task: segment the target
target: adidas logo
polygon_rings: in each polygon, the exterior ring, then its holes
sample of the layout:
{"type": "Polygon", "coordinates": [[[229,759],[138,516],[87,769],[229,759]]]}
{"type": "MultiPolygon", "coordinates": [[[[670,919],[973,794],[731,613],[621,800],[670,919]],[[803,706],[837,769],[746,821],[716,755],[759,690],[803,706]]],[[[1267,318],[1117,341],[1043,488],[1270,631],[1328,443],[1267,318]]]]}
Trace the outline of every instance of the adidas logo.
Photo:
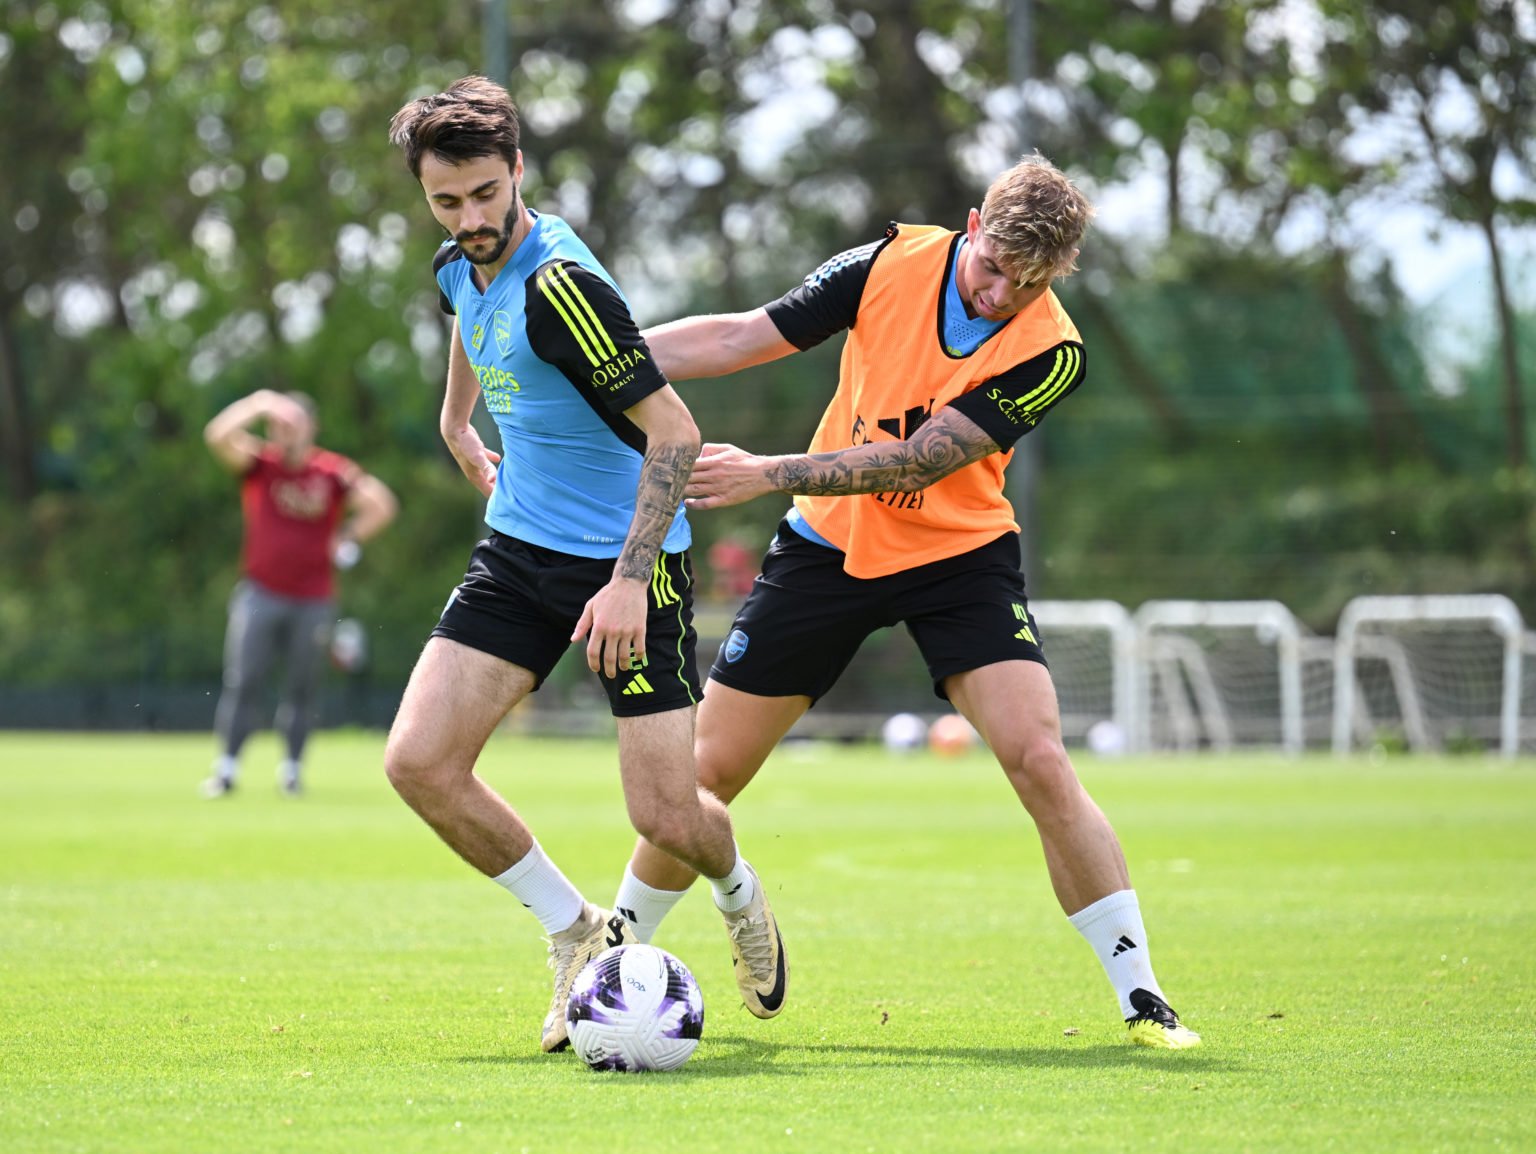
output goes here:
{"type": "Polygon", "coordinates": [[[1121,935],[1111,955],[1116,956],[1133,949],[1137,948],[1136,943],[1124,935],[1121,935]]]}
{"type": "Polygon", "coordinates": [[[636,674],[630,682],[622,691],[622,695],[626,696],[647,694],[653,692],[653,688],[643,674],[636,674]]]}
{"type": "Polygon", "coordinates": [[[1016,619],[1023,623],[1021,628],[1015,633],[1013,637],[1038,645],[1038,641],[1029,625],[1028,617],[1023,605],[1014,602],[1013,609],[1016,619]]]}

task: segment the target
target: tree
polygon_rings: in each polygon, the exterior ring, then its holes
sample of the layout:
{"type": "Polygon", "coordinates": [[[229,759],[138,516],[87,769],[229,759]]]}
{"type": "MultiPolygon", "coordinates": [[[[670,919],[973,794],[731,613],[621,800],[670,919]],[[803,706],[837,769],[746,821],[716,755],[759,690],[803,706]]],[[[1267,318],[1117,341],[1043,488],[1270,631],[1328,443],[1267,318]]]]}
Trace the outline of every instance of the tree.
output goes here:
{"type": "Polygon", "coordinates": [[[1401,132],[1401,151],[1389,160],[1404,190],[1451,220],[1473,223],[1484,237],[1491,267],[1502,371],[1506,464],[1520,471],[1530,462],[1526,405],[1518,360],[1516,325],[1499,235],[1500,227],[1536,220],[1536,134],[1536,12],[1523,0],[1456,0],[1452,4],[1328,2],[1321,5],[1333,51],[1367,82],[1354,89],[1364,113],[1376,119],[1379,128],[1401,132]]]}

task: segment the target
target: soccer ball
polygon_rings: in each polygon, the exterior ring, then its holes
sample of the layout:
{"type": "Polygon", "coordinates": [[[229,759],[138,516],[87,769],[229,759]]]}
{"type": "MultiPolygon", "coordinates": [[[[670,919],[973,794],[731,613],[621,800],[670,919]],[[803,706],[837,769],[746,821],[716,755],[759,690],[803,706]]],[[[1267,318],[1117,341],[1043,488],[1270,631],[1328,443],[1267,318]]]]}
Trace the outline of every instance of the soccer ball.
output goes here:
{"type": "Polygon", "coordinates": [[[906,752],[920,747],[925,740],[927,727],[921,718],[911,713],[903,712],[890,716],[882,726],[881,737],[886,748],[893,752],[906,752]]]}
{"type": "Polygon", "coordinates": [[[592,959],[574,978],[567,1006],[568,1033],[573,1050],[593,1069],[631,1072],[672,1070],[682,1065],[695,1051],[703,1030],[703,1001],[701,991],[687,967],[678,958],[650,944],[628,944],[609,949],[592,959]]]}
{"type": "Polygon", "coordinates": [[[1126,752],[1127,738],[1120,726],[1109,720],[1100,720],[1089,727],[1085,735],[1087,747],[1094,753],[1103,756],[1116,756],[1126,752]]]}
{"type": "Polygon", "coordinates": [[[969,722],[960,714],[952,713],[938,717],[928,729],[927,737],[930,750],[941,756],[956,756],[971,748],[978,736],[969,722]]]}

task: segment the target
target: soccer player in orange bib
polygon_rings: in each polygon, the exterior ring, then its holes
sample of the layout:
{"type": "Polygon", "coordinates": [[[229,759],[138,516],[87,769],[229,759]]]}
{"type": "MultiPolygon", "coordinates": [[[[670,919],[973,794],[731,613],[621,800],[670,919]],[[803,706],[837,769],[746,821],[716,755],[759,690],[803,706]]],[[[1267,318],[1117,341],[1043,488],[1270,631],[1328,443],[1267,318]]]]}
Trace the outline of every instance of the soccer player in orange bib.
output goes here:
{"type": "MultiPolygon", "coordinates": [[[[751,312],[688,317],[645,332],[657,365],[673,380],[718,376],[793,354],[846,330],[838,386],[806,454],[764,458],[731,445],[706,445],[686,489],[691,510],[722,508],[775,492],[794,499],[711,672],[699,713],[696,747],[700,783],[728,802],[738,796],[796,720],[834,684],[866,636],[904,622],[924,655],[937,694],[969,720],[992,750],[1037,828],[1055,894],[1069,919],[1096,952],[1113,986],[1132,1042],[1180,1050],[1200,1043],[1169,1006],[1151,968],[1143,920],[1116,834],[1080,783],[1063,744],[1056,696],[1024,590],[1017,525],[1003,488],[1012,446],[1085,379],[1084,344],[1050,286],[1073,271],[1092,207],[1065,175],[1036,153],[996,178],[962,231],[892,223],[882,239],[833,257],[781,298],[751,312]]],[[[641,839],[614,903],[645,941],[694,879],[691,871],[641,839]]]]}

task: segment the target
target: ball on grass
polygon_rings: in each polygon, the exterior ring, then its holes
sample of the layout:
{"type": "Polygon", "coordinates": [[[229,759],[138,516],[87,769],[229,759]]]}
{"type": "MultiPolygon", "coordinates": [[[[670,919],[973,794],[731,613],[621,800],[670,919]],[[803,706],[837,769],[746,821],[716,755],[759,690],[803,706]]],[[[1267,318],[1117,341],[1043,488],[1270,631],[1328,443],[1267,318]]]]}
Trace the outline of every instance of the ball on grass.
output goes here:
{"type": "Polygon", "coordinates": [[[1115,722],[1108,720],[1100,720],[1089,727],[1085,736],[1087,746],[1094,753],[1101,756],[1117,756],[1126,752],[1127,740],[1124,730],[1115,722]]]}
{"type": "Polygon", "coordinates": [[[901,753],[908,752],[922,746],[927,735],[927,727],[921,718],[912,713],[902,712],[891,716],[884,722],[881,732],[882,742],[889,751],[901,753]]]}
{"type": "Polygon", "coordinates": [[[978,743],[979,736],[968,720],[956,712],[938,717],[929,728],[927,738],[930,750],[941,756],[956,756],[968,750],[978,743]]]}

